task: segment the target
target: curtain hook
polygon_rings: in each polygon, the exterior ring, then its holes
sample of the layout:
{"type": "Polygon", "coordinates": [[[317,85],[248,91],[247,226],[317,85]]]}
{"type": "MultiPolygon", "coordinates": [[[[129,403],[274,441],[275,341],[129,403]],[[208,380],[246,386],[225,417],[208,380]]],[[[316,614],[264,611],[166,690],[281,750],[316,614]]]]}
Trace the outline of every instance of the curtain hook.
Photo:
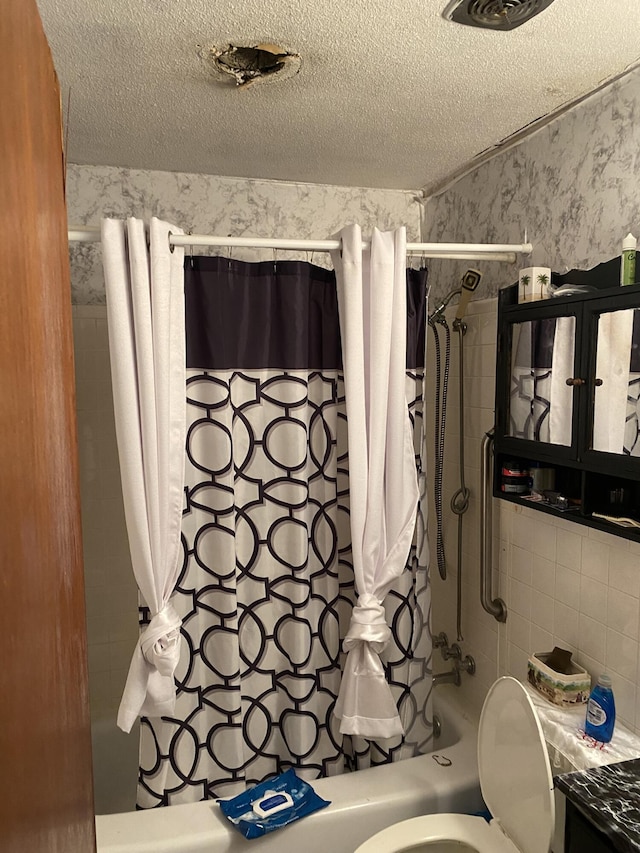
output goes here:
{"type": "Polygon", "coordinates": [[[273,253],[273,270],[274,274],[277,274],[277,250],[274,246],[273,253]]]}
{"type": "MultiPolygon", "coordinates": [[[[190,265],[191,269],[194,269],[194,248],[193,244],[189,244],[190,258],[190,265]]],[[[193,229],[189,229],[187,233],[191,237],[193,233],[193,229]]]]}
{"type": "Polygon", "coordinates": [[[231,247],[232,249],[231,245],[227,246],[227,251],[228,271],[232,270],[231,269],[231,260],[232,262],[231,255],[231,247]]]}
{"type": "Polygon", "coordinates": [[[172,244],[171,239],[173,235],[173,231],[169,230],[167,240],[168,238],[168,244],[170,253],[173,253],[174,251],[175,246],[172,244]]]}

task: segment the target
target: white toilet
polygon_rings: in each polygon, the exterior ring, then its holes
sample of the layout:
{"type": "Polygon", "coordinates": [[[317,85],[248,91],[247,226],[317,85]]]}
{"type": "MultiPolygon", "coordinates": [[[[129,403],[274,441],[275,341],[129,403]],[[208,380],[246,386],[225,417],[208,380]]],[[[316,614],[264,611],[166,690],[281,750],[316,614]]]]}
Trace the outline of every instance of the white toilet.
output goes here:
{"type": "Polygon", "coordinates": [[[489,824],[481,817],[457,814],[437,814],[421,816],[392,825],[364,842],[355,853],[422,853],[536,853],[548,853],[554,829],[555,811],[552,774],[541,726],[533,705],[523,685],[513,677],[503,677],[495,682],[488,693],[483,706],[478,733],[478,759],[480,783],[484,801],[494,818],[489,824]]]}

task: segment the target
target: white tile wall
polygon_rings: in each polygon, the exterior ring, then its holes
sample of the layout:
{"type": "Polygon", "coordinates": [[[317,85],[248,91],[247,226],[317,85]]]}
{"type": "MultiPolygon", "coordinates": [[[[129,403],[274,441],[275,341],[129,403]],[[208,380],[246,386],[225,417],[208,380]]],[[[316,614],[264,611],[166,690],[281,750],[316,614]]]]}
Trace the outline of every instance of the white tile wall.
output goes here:
{"type": "MultiPolygon", "coordinates": [[[[619,719],[636,732],[640,730],[640,716],[635,709],[638,675],[638,643],[640,611],[638,581],[640,561],[635,544],[561,519],[555,519],[529,509],[503,503],[499,515],[520,518],[519,524],[527,524],[534,530],[537,543],[556,541],[556,559],[548,559],[534,567],[534,576],[539,573],[538,580],[532,578],[530,593],[534,597],[531,615],[531,629],[546,631],[550,646],[525,646],[522,629],[509,618],[504,629],[508,648],[517,647],[519,652],[546,651],[556,644],[571,649],[577,661],[585,666],[595,678],[605,670],[612,674],[619,719]],[[536,600],[536,588],[541,588],[542,600],[536,600]]],[[[517,571],[518,554],[510,536],[507,522],[502,545],[512,554],[507,563],[507,573],[511,583],[507,592],[507,603],[514,611],[518,605],[512,580],[517,571]]],[[[523,670],[510,671],[522,679],[525,674],[523,670]]]]}
{"type": "MultiPolygon", "coordinates": [[[[556,644],[570,649],[594,677],[606,670],[612,675],[619,720],[640,734],[640,710],[637,705],[640,676],[640,545],[514,504],[493,500],[494,527],[493,566],[498,579],[493,592],[505,598],[509,611],[507,623],[502,626],[482,610],[479,600],[478,550],[472,544],[477,541],[472,535],[464,536],[471,549],[464,552],[463,579],[463,654],[472,654],[480,663],[475,677],[464,676],[461,691],[478,712],[488,688],[498,674],[509,674],[526,679],[526,663],[531,651],[548,651],[556,644]]],[[[494,393],[496,299],[471,304],[465,346],[466,376],[480,379],[473,406],[465,406],[464,433],[466,453],[466,473],[469,483],[478,481],[479,449],[483,431],[493,423],[494,393]]],[[[450,578],[445,582],[440,581],[432,555],[433,631],[446,631],[451,641],[455,640],[456,546],[455,529],[448,506],[455,480],[458,446],[452,424],[447,438],[446,459],[447,472],[444,498],[450,578]]],[[[478,526],[476,490],[463,524],[478,526]]],[[[452,402],[457,396],[457,359],[454,359],[450,392],[452,402]]],[[[429,532],[432,549],[435,541],[434,506],[430,508],[429,532]]],[[[437,672],[449,667],[436,654],[434,658],[437,672]]],[[[428,459],[432,449],[432,426],[428,423],[428,459]]],[[[427,388],[427,400],[433,400],[432,375],[427,388]]],[[[434,352],[429,348],[429,365],[434,352]]]]}
{"type": "Polygon", "coordinates": [[[116,715],[130,660],[138,636],[137,590],[131,567],[120,484],[120,476],[115,435],[107,330],[106,305],[83,306],[77,305],[73,307],[77,406],[87,619],[90,700],[93,743],[95,804],[97,814],[134,809],[138,758],[138,731],[125,735],[116,728],[116,715]]]}
{"type": "MultiPolygon", "coordinates": [[[[467,319],[468,328],[464,340],[465,405],[464,411],[465,480],[472,493],[469,509],[463,520],[462,616],[463,654],[471,653],[476,661],[477,671],[474,677],[464,676],[463,692],[473,707],[480,708],[487,689],[495,679],[499,666],[500,651],[497,623],[479,607],[479,529],[480,441],[484,432],[494,425],[494,383],[496,348],[496,323],[495,300],[472,301],[467,319]]],[[[457,523],[449,508],[449,502],[460,481],[458,463],[459,408],[458,395],[459,384],[458,334],[453,332],[450,384],[447,423],[443,498],[448,577],[446,581],[441,580],[436,567],[434,552],[435,538],[435,513],[432,497],[429,508],[429,533],[431,552],[431,574],[433,591],[432,628],[435,635],[443,629],[451,642],[456,641],[457,523]]],[[[427,350],[427,410],[432,416],[426,416],[428,470],[433,471],[433,446],[434,354],[433,333],[429,330],[427,350]]],[[[521,548],[523,557],[517,582],[531,584],[531,552],[521,548]]],[[[532,543],[531,532],[526,526],[517,532],[521,545],[530,548],[532,543]]],[[[434,668],[438,673],[451,667],[436,653],[434,657],[434,668]]],[[[497,545],[494,550],[496,570],[505,558],[497,545]]],[[[526,630],[527,618],[517,613],[516,622],[521,630],[526,630]]],[[[527,612],[527,603],[520,597],[518,607],[527,612]]],[[[503,583],[501,572],[496,571],[496,585],[503,583]]]]}

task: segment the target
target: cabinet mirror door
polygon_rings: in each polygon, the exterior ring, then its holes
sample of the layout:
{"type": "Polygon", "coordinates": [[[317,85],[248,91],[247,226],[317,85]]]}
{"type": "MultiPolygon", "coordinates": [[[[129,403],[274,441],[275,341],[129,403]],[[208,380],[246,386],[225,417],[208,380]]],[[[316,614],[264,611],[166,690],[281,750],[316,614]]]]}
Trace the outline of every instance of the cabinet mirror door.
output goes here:
{"type": "Polygon", "coordinates": [[[513,324],[512,335],[508,436],[570,447],[572,442],[573,386],[566,381],[574,378],[576,323],[575,315],[542,319],[513,324]]]}
{"type": "Polygon", "coordinates": [[[636,457],[640,457],[640,443],[638,415],[640,392],[640,309],[627,309],[602,313],[598,318],[594,406],[593,439],[592,445],[595,450],[636,457]]]}

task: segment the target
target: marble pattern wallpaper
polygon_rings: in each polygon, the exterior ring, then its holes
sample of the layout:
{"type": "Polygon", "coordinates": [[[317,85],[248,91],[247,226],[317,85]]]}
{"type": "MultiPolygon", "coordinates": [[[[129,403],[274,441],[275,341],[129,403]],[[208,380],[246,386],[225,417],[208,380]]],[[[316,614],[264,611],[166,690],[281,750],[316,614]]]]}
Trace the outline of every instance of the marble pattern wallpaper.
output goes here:
{"type": "Polygon", "coordinates": [[[533,256],[516,264],[468,262],[431,262],[433,292],[441,294],[455,286],[467,265],[479,268],[486,275],[477,293],[478,299],[497,295],[498,288],[516,282],[520,266],[541,265],[562,273],[572,268],[588,268],[620,254],[622,238],[630,231],[640,237],[640,73],[635,72],[595,95],[515,146],[478,167],[439,195],[431,197],[426,204],[424,237],[425,241],[520,242],[526,237],[534,246],[533,256]]]}
{"type": "MultiPolygon", "coordinates": [[[[418,194],[405,191],[319,185],[128,169],[115,167],[68,165],[66,186],[69,223],[75,225],[98,225],[102,217],[161,217],[194,234],[328,239],[347,224],[358,222],[366,233],[375,226],[384,230],[406,225],[408,241],[419,241],[421,208],[418,194]]],[[[72,244],[70,250],[73,304],[100,304],[105,302],[105,297],[99,244],[72,244]]],[[[233,249],[232,257],[242,260],[291,259],[307,259],[318,265],[330,266],[329,255],[321,253],[296,255],[290,252],[233,249]]],[[[195,247],[195,254],[217,253],[221,250],[195,247]]]]}

